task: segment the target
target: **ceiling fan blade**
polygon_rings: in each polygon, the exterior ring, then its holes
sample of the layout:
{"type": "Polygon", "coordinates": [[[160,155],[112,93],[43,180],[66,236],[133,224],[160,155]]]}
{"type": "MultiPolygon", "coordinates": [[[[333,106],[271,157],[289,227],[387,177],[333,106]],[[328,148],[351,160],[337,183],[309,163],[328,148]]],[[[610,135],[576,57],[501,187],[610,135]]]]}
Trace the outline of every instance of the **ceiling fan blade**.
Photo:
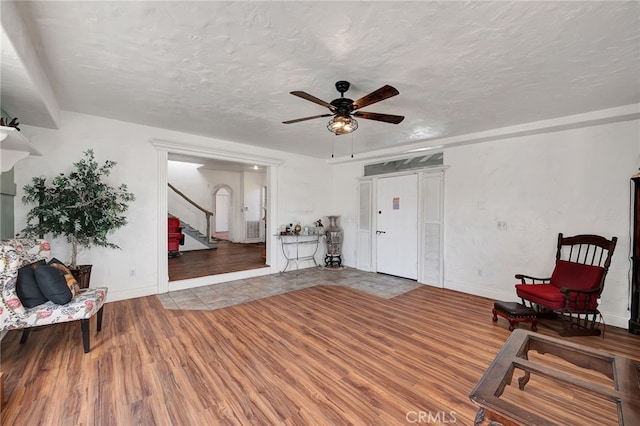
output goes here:
{"type": "Polygon", "coordinates": [[[378,102],[391,97],[395,96],[399,94],[398,90],[391,86],[386,85],[373,92],[353,102],[354,109],[358,109],[378,102]]]}
{"type": "Polygon", "coordinates": [[[284,124],[290,124],[308,120],[324,117],[330,117],[334,115],[332,114],[321,114],[323,115],[319,115],[302,118],[287,121],[281,122],[284,124]]]}
{"type": "Polygon", "coordinates": [[[289,93],[293,95],[304,99],[329,108],[331,111],[335,111],[337,108],[329,103],[302,91],[293,91],[289,93]]]}
{"type": "Polygon", "coordinates": [[[385,114],[376,113],[361,111],[356,111],[352,115],[361,118],[368,119],[390,123],[394,124],[398,124],[404,120],[404,116],[385,114]]]}

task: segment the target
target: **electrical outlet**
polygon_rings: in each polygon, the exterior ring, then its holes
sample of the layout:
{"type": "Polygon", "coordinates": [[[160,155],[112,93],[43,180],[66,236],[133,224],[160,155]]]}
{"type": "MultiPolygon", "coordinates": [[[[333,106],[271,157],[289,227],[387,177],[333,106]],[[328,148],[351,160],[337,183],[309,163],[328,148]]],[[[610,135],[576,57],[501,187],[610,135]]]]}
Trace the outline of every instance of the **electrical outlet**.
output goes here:
{"type": "Polygon", "coordinates": [[[507,230],[507,222],[502,221],[498,221],[497,224],[497,229],[500,230],[507,230]]]}
{"type": "Polygon", "coordinates": [[[129,272],[129,276],[131,277],[135,277],[136,275],[136,270],[134,269],[130,269],[129,272]]]}

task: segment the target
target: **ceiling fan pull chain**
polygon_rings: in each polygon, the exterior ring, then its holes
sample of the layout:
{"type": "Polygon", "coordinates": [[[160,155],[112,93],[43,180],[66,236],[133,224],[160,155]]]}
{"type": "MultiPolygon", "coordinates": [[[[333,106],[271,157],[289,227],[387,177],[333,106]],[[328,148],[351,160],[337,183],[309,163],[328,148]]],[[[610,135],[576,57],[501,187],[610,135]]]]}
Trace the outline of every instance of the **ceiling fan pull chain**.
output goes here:
{"type": "Polygon", "coordinates": [[[351,133],[352,137],[351,138],[351,158],[354,158],[353,151],[354,144],[354,140],[353,133],[351,133]]]}

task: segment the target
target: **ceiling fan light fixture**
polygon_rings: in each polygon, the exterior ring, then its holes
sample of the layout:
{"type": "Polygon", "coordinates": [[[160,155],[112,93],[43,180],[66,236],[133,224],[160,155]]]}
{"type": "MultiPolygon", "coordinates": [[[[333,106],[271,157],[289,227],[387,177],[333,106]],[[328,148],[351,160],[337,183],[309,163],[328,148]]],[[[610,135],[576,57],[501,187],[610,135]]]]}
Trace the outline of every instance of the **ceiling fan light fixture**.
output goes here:
{"type": "Polygon", "coordinates": [[[347,134],[355,131],[358,127],[358,122],[353,118],[349,116],[336,116],[329,121],[327,125],[327,129],[333,133],[337,135],[347,134]]]}

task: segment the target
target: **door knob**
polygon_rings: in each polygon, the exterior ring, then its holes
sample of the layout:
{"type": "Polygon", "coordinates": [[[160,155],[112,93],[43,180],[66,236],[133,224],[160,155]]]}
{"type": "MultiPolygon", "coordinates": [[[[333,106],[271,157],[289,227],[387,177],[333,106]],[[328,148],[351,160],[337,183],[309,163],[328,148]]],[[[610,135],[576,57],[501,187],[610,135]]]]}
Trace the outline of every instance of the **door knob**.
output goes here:
{"type": "Polygon", "coordinates": [[[384,234],[387,232],[385,231],[381,231],[377,230],[376,233],[376,235],[384,234]]]}

